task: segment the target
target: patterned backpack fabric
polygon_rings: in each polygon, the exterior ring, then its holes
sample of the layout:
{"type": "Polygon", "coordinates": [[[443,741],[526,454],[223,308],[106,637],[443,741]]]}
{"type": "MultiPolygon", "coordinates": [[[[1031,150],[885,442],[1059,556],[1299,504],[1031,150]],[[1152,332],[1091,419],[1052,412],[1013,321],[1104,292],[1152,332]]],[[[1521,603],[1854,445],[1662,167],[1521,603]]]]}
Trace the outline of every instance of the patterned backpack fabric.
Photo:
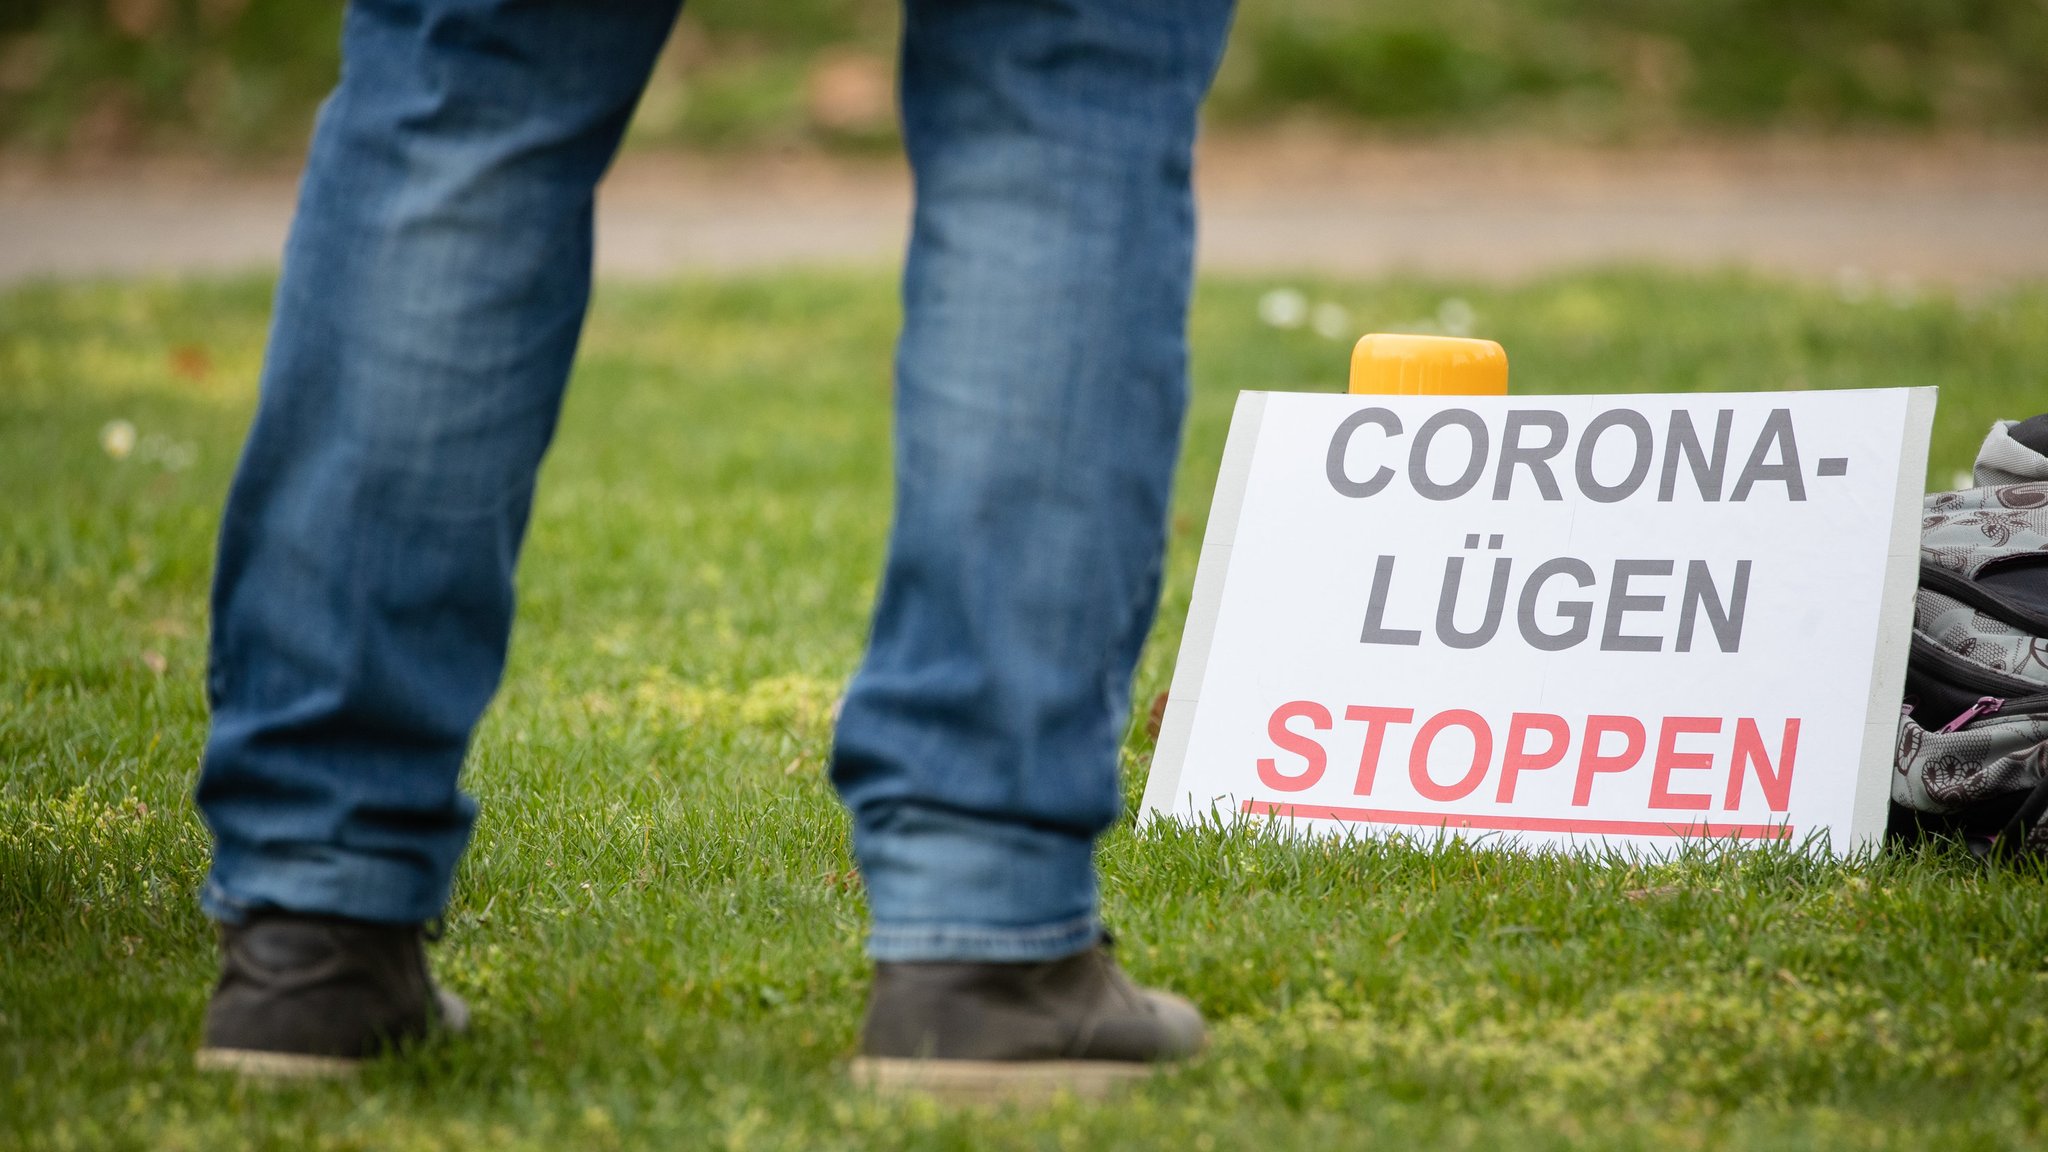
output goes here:
{"type": "Polygon", "coordinates": [[[1928,495],[1924,500],[1920,580],[1892,788],[1894,834],[1910,839],[1929,832],[1960,834],[1978,855],[2048,851],[2048,643],[2048,413],[2024,422],[1996,424],[1976,459],[1972,488],[1928,495]]]}

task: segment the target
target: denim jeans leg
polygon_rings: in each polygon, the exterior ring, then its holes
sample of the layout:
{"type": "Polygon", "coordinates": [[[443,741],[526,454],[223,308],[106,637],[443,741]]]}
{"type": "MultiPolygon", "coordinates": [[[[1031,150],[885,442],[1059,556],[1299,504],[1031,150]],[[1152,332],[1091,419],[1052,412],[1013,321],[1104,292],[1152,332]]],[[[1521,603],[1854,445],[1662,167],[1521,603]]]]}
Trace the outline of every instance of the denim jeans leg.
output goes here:
{"type": "Polygon", "coordinates": [[[202,903],[219,920],[270,908],[388,922],[422,921],[440,913],[476,811],[456,783],[470,734],[502,671],[513,606],[512,578],[538,464],[550,437],[588,298],[593,194],[676,10],[676,1],[355,0],[345,20],[343,74],[317,125],[277,296],[257,415],[224,512],[214,590],[208,693],[213,716],[196,797],[216,844],[202,903]]]}
{"type": "Polygon", "coordinates": [[[908,0],[902,59],[903,123],[918,196],[903,289],[905,316],[896,374],[896,516],[868,652],[849,690],[836,736],[832,776],[850,810],[873,919],[868,949],[877,960],[1039,960],[1076,952],[1099,936],[1093,842],[1120,810],[1118,767],[1135,661],[1155,610],[1169,492],[1186,397],[1185,327],[1192,258],[1191,151],[1199,106],[1214,72],[1230,17],[1230,0],[976,0],[908,0]]]}

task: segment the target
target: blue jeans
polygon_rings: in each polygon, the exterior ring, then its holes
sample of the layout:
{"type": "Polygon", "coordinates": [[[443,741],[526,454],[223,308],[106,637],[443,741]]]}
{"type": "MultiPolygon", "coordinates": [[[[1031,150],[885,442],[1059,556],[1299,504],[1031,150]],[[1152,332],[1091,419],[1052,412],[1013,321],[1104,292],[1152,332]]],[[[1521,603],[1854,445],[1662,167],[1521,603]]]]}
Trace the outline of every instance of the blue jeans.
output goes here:
{"type": "MultiPolygon", "coordinates": [[[[679,0],[354,0],[346,19],[342,81],[320,114],[280,283],[257,415],[224,514],[213,604],[210,732],[197,799],[216,841],[204,907],[227,922],[272,909],[405,923],[439,914],[476,811],[456,782],[472,729],[501,677],[513,610],[513,569],[587,304],[593,197],[679,0]]],[[[850,810],[873,918],[870,951],[878,960],[1051,958],[1085,947],[1099,934],[1092,843],[1119,811],[1117,768],[1132,671],[1154,611],[1169,487],[1185,401],[1185,318],[1191,267],[1190,155],[1198,108],[1221,51],[1231,0],[908,0],[902,58],[903,120],[918,192],[897,368],[896,516],[869,651],[850,687],[836,736],[832,776],[850,810]]]]}

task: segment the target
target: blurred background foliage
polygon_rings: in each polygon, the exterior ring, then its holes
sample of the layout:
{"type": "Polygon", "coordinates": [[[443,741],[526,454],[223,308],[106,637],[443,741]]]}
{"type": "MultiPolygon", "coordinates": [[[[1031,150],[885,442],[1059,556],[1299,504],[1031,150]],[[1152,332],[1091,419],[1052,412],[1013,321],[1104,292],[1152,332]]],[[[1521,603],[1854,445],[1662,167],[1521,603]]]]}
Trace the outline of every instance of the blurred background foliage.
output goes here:
{"type": "MultiPolygon", "coordinates": [[[[1535,133],[1582,140],[1625,140],[1689,132],[2037,132],[2048,124],[2048,0],[1245,0],[1210,113],[1217,126],[1250,130],[1304,119],[1380,133],[1535,133]]],[[[56,154],[178,149],[256,156],[290,152],[303,141],[313,108],[334,78],[341,5],[337,0],[0,0],[0,148],[56,154]]],[[[896,0],[693,0],[670,41],[632,132],[636,143],[702,147],[893,147],[891,49],[898,20],[896,0]]]]}

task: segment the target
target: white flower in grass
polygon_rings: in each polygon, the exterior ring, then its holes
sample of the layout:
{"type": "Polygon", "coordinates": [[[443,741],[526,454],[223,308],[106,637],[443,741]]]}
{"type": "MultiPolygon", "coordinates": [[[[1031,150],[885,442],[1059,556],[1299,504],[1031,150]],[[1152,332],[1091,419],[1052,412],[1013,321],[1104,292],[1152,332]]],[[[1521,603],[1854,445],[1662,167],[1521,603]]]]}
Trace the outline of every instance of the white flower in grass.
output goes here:
{"type": "Polygon", "coordinates": [[[1340,304],[1325,301],[1316,305],[1311,315],[1311,326],[1319,335],[1332,340],[1343,340],[1351,334],[1351,320],[1347,309],[1340,304]]]}
{"type": "Polygon", "coordinates": [[[1287,329],[1298,328],[1306,321],[1310,309],[1306,296],[1296,289],[1283,287],[1270,290],[1262,295],[1258,303],[1258,314],[1261,321],[1272,327],[1287,329]]]}
{"type": "Polygon", "coordinates": [[[1465,299],[1453,296],[1440,301],[1436,313],[1436,319],[1445,334],[1458,337],[1469,337],[1474,329],[1477,319],[1476,310],[1465,299]]]}
{"type": "Polygon", "coordinates": [[[156,433],[151,433],[142,437],[135,447],[135,458],[139,461],[155,463],[167,471],[176,472],[190,468],[197,460],[197,446],[191,442],[178,440],[156,433]]]}
{"type": "Polygon", "coordinates": [[[125,460],[136,447],[138,437],[136,426],[127,420],[113,420],[104,425],[99,434],[99,443],[108,456],[116,460],[125,460]]]}

